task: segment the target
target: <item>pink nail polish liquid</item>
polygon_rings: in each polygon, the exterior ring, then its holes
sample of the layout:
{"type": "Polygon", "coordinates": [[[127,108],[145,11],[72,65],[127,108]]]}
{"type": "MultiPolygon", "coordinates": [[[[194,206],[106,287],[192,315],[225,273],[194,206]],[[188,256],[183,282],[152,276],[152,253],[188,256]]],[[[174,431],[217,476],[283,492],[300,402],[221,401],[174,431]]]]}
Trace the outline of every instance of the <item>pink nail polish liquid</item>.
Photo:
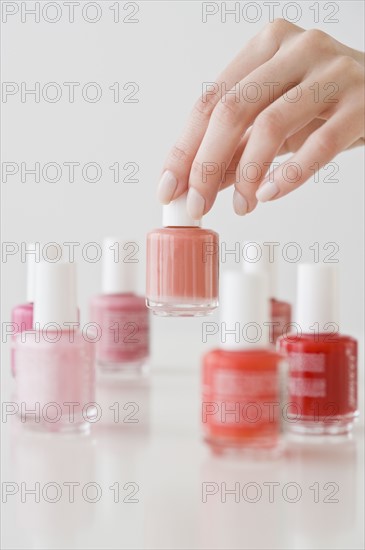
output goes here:
{"type": "Polygon", "coordinates": [[[138,258],[131,258],[131,248],[137,248],[136,243],[116,240],[111,238],[104,241],[103,252],[103,261],[102,294],[92,299],[90,316],[92,321],[96,323],[100,332],[100,337],[96,343],[96,357],[102,371],[117,374],[130,374],[137,373],[146,366],[149,355],[149,312],[146,306],[145,298],[136,294],[138,258]]]}
{"type": "Polygon", "coordinates": [[[90,421],[95,411],[94,344],[78,330],[78,312],[76,304],[76,289],[75,264],[40,262],[36,268],[36,284],[34,310],[33,329],[17,334],[14,355],[16,374],[16,391],[19,415],[24,424],[34,429],[57,432],[87,431],[90,427],[90,421]]]}
{"type": "Polygon", "coordinates": [[[186,209],[186,193],[163,208],[163,228],[150,232],[147,237],[147,289],[146,293],[147,305],[156,315],[165,316],[201,316],[209,314],[218,306],[219,248],[219,239],[216,232],[200,228],[200,222],[192,220],[188,215],[186,209]]]}
{"type": "Polygon", "coordinates": [[[28,243],[27,248],[29,252],[26,263],[27,267],[27,302],[14,307],[11,314],[11,321],[14,325],[13,328],[11,352],[11,371],[13,376],[15,376],[14,351],[14,342],[18,333],[26,330],[30,330],[33,326],[33,309],[35,286],[36,252],[36,243],[28,243]]]}

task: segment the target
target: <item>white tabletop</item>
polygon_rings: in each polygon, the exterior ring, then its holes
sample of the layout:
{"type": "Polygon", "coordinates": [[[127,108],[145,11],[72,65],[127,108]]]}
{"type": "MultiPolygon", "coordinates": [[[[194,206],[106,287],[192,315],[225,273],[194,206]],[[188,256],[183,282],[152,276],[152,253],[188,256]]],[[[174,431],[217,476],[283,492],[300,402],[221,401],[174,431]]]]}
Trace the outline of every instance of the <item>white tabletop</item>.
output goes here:
{"type": "Polygon", "coordinates": [[[96,549],[246,549],[286,548],[295,549],[362,548],[363,494],[363,444],[361,420],[357,425],[351,440],[286,440],[281,457],[271,460],[220,458],[213,455],[201,439],[199,374],[190,370],[171,371],[154,369],[147,380],[99,384],[97,397],[104,415],[88,435],[53,435],[33,432],[21,425],[17,418],[3,424],[3,501],[5,482],[15,484],[5,486],[9,492],[17,490],[3,505],[3,548],[96,549]],[[34,489],[37,481],[39,485],[40,502],[36,503],[34,494],[26,494],[27,489],[34,489]],[[119,402],[120,422],[114,423],[115,402],[119,402]],[[70,483],[74,482],[74,502],[69,502],[71,493],[70,483]],[[138,423],[122,422],[127,416],[138,423]],[[48,502],[59,497],[58,503],[48,502]]]}

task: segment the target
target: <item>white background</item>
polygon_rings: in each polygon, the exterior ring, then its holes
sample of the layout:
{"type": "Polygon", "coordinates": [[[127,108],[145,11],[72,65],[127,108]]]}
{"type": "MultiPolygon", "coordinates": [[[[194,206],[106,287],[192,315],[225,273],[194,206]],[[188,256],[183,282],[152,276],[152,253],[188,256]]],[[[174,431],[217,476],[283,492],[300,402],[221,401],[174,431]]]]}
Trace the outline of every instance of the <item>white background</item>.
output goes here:
{"type": "MultiPolygon", "coordinates": [[[[2,240],[16,243],[36,241],[47,242],[101,242],[105,236],[114,235],[140,242],[140,292],[144,289],[144,246],[146,232],[161,225],[161,209],[156,199],[156,188],[164,158],[180,131],[205,82],[212,81],[246,41],[268,23],[269,9],[262,5],[262,17],[255,23],[240,18],[236,23],[231,15],[224,24],[220,12],[203,23],[201,2],[152,2],[138,2],[137,23],[113,22],[112,2],[98,2],[103,12],[100,21],[92,25],[82,18],[80,7],[75,9],[75,23],[69,23],[67,10],[60,1],[61,20],[53,25],[42,18],[38,24],[31,15],[22,24],[19,12],[2,24],[2,77],[5,82],[26,83],[29,88],[51,82],[60,83],[64,94],[58,103],[35,102],[31,95],[22,103],[19,92],[2,104],[3,138],[2,161],[28,164],[58,162],[99,163],[104,175],[98,183],[87,183],[78,175],[73,183],[68,183],[66,168],[61,181],[35,183],[32,175],[23,183],[17,174],[2,184],[2,240]],[[139,85],[138,103],[114,103],[109,86],[116,82],[123,84],[134,81],[139,85]],[[114,162],[139,164],[138,183],[114,183],[109,168],[114,162]],[[89,103],[81,98],[80,89],[87,82],[98,82],[104,93],[99,103],[89,103]],[[74,103],[69,103],[63,82],[80,82],[74,103]]],[[[254,213],[242,218],[235,216],[232,209],[232,188],[224,191],[204,221],[204,226],[216,230],[228,249],[245,240],[278,241],[281,250],[287,242],[296,242],[301,247],[303,260],[314,259],[309,246],[318,241],[321,249],[328,242],[336,242],[341,273],[341,305],[342,331],[359,338],[363,329],[363,150],[357,149],[342,154],[336,159],[338,183],[325,182],[326,171],[322,170],[318,182],[310,181],[297,191],[278,201],[259,206],[254,213]]],[[[201,343],[201,320],[154,319],[152,330],[152,367],[176,371],[176,385],[179,381],[178,368],[191,369],[195,385],[202,351],[214,343],[201,343]]],[[[354,48],[364,49],[364,4],[360,1],[336,2],[338,23],[323,22],[331,11],[324,11],[324,2],[320,2],[319,23],[314,22],[313,2],[301,1],[298,25],[305,28],[318,27],[354,48]]],[[[11,307],[25,301],[25,268],[18,253],[3,264],[2,320],[9,322],[11,307]]],[[[180,525],[175,538],[161,535],[165,525],[160,516],[160,533],[144,540],[113,538],[109,546],[138,547],[212,547],[212,540],[203,541],[194,535],[194,527],[189,523],[187,536],[180,525]]],[[[87,321],[89,299],[100,291],[100,263],[88,263],[78,253],[79,299],[83,323],[87,321]]],[[[294,303],[296,264],[280,261],[277,297],[294,303]]],[[[173,429],[173,409],[165,407],[163,419],[170,418],[166,430],[173,446],[183,446],[187,454],[194,453],[198,433],[186,431],[181,441],[173,429]]],[[[318,537],[277,539],[277,547],[335,547],[324,535],[323,546],[318,537]]],[[[165,432],[158,423],[160,437],[153,441],[158,453],[164,453],[167,464],[165,432]]],[[[3,379],[6,395],[9,389],[8,346],[4,346],[3,379]]],[[[264,544],[250,538],[244,542],[239,538],[231,546],[271,547],[268,539],[264,544]]],[[[176,513],[186,513],[190,502],[176,488],[175,500],[182,506],[176,513]]],[[[275,8],[275,15],[294,17],[286,2],[275,8]]],[[[18,541],[10,547],[38,548],[41,542],[18,541]]],[[[347,548],[359,547],[359,537],[343,541],[347,548]]],[[[183,385],[182,416],[186,415],[188,394],[183,385]]],[[[71,538],[64,543],[44,542],[55,547],[72,547],[71,538]]],[[[167,499],[160,502],[162,516],[172,503],[167,499]]],[[[93,544],[92,539],[80,537],[79,547],[93,544]]],[[[104,547],[101,535],[95,541],[95,547],[104,547]]],[[[130,12],[121,4],[120,19],[130,12]]],[[[178,388],[172,385],[171,395],[178,394],[178,388]]],[[[30,8],[34,2],[17,2],[30,8]]],[[[172,451],[171,459],[175,460],[177,451],[172,451]]],[[[229,265],[235,264],[230,256],[229,265]]]]}
{"type": "MultiPolygon", "coordinates": [[[[55,162],[98,162],[105,175],[98,183],[89,183],[78,177],[70,184],[65,167],[63,181],[34,183],[32,175],[22,184],[19,175],[11,176],[3,187],[3,240],[17,243],[33,241],[80,242],[82,246],[91,241],[101,242],[106,235],[117,235],[141,242],[140,290],[144,289],[144,246],[146,232],[161,225],[161,209],[156,199],[156,187],[165,156],[182,128],[194,102],[201,92],[203,82],[211,82],[248,39],[260,30],[268,20],[269,8],[263,8],[261,19],[257,23],[235,22],[232,16],[221,22],[221,11],[203,23],[201,2],[143,2],[139,4],[138,23],[113,23],[112,3],[102,2],[102,17],[97,24],[86,23],[75,7],[75,24],[67,23],[68,11],[63,7],[61,20],[55,25],[42,21],[37,25],[29,15],[26,23],[21,23],[19,14],[12,16],[3,27],[3,80],[7,82],[26,82],[31,89],[35,83],[62,82],[99,83],[103,90],[103,97],[96,104],[83,101],[77,88],[75,103],[69,104],[64,86],[64,95],[58,103],[34,102],[32,95],[22,104],[19,94],[9,97],[3,108],[3,161],[28,164],[55,162]],[[140,166],[139,183],[114,183],[109,167],[114,163],[136,162],[140,166]],[[107,88],[115,83],[137,82],[139,104],[113,103],[113,93],[107,88]]],[[[296,242],[302,248],[303,260],[313,260],[313,252],[308,248],[318,241],[324,258],[324,244],[334,241],[339,247],[338,257],[341,270],[341,297],[342,331],[355,335],[362,333],[363,229],[363,151],[359,149],[341,154],[336,160],[338,164],[337,183],[326,183],[323,178],[331,172],[322,170],[318,183],[311,181],[281,200],[259,206],[252,215],[241,218],[232,213],[232,188],[221,193],[215,206],[204,221],[205,227],[215,229],[228,250],[246,240],[279,242],[280,257],[285,243],[296,242]]],[[[198,362],[197,348],[201,349],[200,321],[154,319],[153,362],[170,366],[198,362]]],[[[307,28],[317,26],[332,34],[339,40],[357,49],[363,46],[363,3],[357,2],[339,3],[338,23],[313,24],[314,14],[310,2],[299,2],[302,16],[297,24],[307,28]]],[[[20,262],[20,255],[14,255],[3,267],[4,292],[2,305],[4,320],[9,319],[11,306],[25,302],[25,267],[20,262]]],[[[85,262],[79,253],[79,299],[83,323],[87,321],[89,298],[100,291],[100,263],[85,262]]],[[[282,261],[279,270],[277,296],[283,300],[294,301],[296,264],[282,261]]],[[[320,20],[332,14],[320,8],[320,20]]],[[[284,7],[277,7],[275,12],[279,17],[284,7]]],[[[234,265],[233,256],[228,256],[228,265],[234,265]]],[[[121,9],[121,18],[131,11],[121,9]]],[[[296,13],[286,8],[291,18],[296,13]]],[[[255,13],[247,12],[251,19],[255,13]]]]}

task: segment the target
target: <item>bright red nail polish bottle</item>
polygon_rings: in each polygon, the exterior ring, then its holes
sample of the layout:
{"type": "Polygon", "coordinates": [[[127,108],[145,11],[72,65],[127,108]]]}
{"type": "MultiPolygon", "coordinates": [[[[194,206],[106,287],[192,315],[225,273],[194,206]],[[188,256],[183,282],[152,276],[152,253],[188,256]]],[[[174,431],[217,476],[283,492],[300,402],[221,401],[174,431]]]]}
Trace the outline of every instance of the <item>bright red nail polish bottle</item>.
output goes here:
{"type": "Polygon", "coordinates": [[[138,249],[138,245],[132,241],[128,242],[113,238],[107,238],[103,244],[102,283],[102,294],[92,298],[90,317],[92,321],[96,323],[101,336],[96,344],[96,356],[98,364],[102,371],[115,374],[137,374],[145,367],[149,354],[149,312],[146,306],[144,297],[136,295],[138,261],[133,250],[138,249]]]}
{"type": "Polygon", "coordinates": [[[267,324],[269,317],[268,299],[264,277],[257,274],[243,274],[239,272],[226,272],[222,280],[221,297],[220,348],[206,354],[203,360],[202,379],[203,388],[202,421],[205,438],[214,451],[223,452],[259,449],[273,449],[277,446],[280,428],[279,419],[279,370],[280,356],[268,347],[269,331],[267,324]]]}
{"type": "Polygon", "coordinates": [[[291,320],[291,306],[289,303],[279,300],[275,297],[276,291],[276,271],[274,243],[266,242],[247,242],[244,244],[243,255],[244,259],[243,264],[244,271],[250,273],[260,273],[264,275],[268,278],[270,305],[270,320],[272,324],[272,330],[270,333],[270,342],[275,344],[279,336],[283,335],[289,327],[291,320]]]}
{"type": "Polygon", "coordinates": [[[337,271],[335,266],[328,264],[301,264],[298,269],[297,308],[296,322],[298,327],[298,333],[285,335],[278,340],[278,348],[287,358],[289,366],[288,397],[286,425],[290,431],[307,434],[342,434],[350,431],[357,414],[357,342],[353,338],[339,334],[337,298],[337,271]]]}

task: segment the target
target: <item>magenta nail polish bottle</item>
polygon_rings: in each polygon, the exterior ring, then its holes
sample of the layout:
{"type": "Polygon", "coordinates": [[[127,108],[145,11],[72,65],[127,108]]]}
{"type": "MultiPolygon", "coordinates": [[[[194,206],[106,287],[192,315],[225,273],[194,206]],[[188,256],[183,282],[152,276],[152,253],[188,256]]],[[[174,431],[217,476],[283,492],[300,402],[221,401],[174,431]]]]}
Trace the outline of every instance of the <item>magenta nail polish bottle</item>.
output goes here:
{"type": "Polygon", "coordinates": [[[90,418],[95,411],[94,343],[79,328],[78,311],[76,303],[76,275],[75,264],[63,262],[56,263],[40,262],[36,267],[33,329],[21,332],[16,336],[14,357],[16,374],[16,391],[18,410],[22,422],[31,427],[53,432],[86,431],[90,426],[90,418]]]}
{"type": "MultiPolygon", "coordinates": [[[[33,325],[33,310],[34,304],[35,282],[36,254],[36,243],[30,243],[26,246],[29,253],[35,253],[27,256],[27,289],[26,294],[27,298],[27,302],[16,306],[12,309],[11,316],[11,321],[13,324],[13,332],[12,339],[14,344],[17,334],[23,331],[32,329],[33,325]]],[[[11,371],[13,376],[15,376],[14,353],[14,345],[11,346],[11,371]]]]}
{"type": "Polygon", "coordinates": [[[149,354],[149,313],[145,303],[145,298],[136,294],[138,260],[133,252],[138,249],[138,245],[133,242],[122,241],[114,238],[107,238],[103,244],[102,283],[102,294],[92,298],[90,315],[91,321],[97,324],[99,338],[96,344],[96,354],[97,362],[103,372],[118,374],[131,374],[140,372],[146,364],[149,354]]]}

